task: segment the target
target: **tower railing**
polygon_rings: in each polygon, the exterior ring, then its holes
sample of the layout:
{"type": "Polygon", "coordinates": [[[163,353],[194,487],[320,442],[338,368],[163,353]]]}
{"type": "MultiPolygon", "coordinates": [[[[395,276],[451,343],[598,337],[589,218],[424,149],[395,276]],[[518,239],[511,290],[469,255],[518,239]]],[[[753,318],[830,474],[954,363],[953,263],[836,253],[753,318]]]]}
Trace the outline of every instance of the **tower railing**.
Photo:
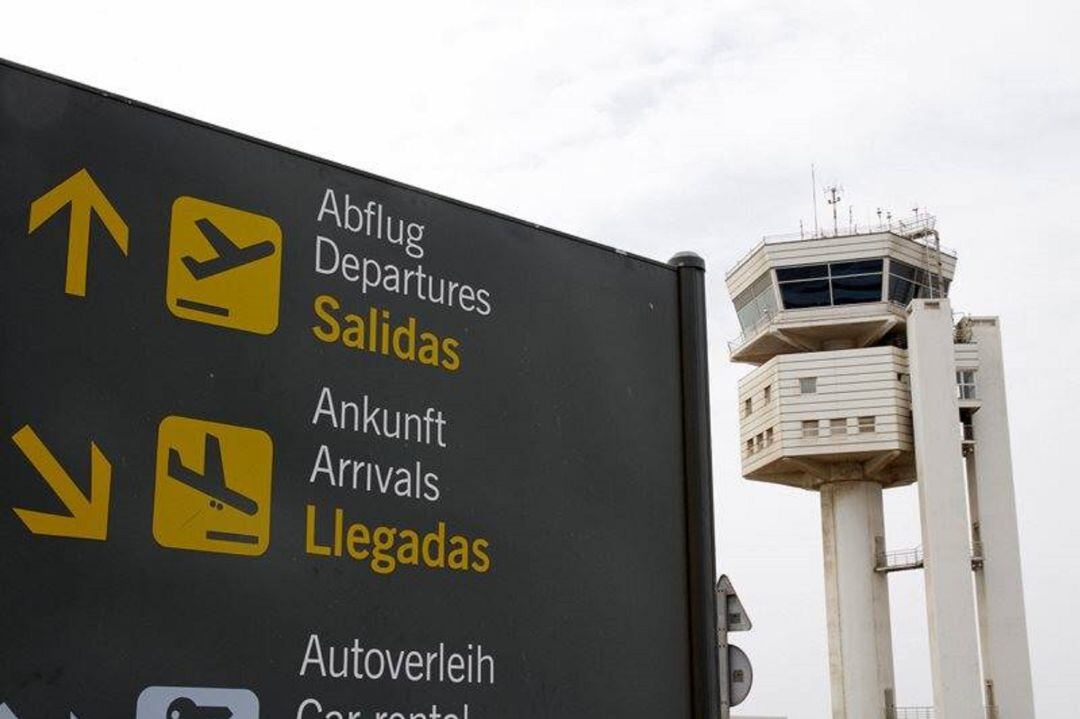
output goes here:
{"type": "MultiPolygon", "coordinates": [[[[888,707],[886,710],[886,719],[935,719],[936,715],[934,707],[930,706],[917,706],[913,707],[888,707]]],[[[989,705],[985,707],[985,715],[986,719],[1005,719],[999,715],[998,706],[989,705]]]]}
{"type": "Polygon", "coordinates": [[[935,246],[934,232],[936,225],[936,217],[926,213],[920,213],[911,217],[893,220],[875,225],[870,223],[863,225],[857,223],[839,227],[836,232],[827,229],[805,230],[798,232],[767,235],[756,245],[743,255],[739,259],[725,275],[729,277],[763,246],[791,242],[839,237],[879,234],[887,232],[930,247],[935,250],[955,258],[957,254],[954,249],[943,246],[935,246]]]}
{"type": "Polygon", "coordinates": [[[886,719],[935,719],[935,711],[933,706],[920,706],[918,707],[891,707],[886,710],[886,719]]]}
{"type": "Polygon", "coordinates": [[[877,553],[875,572],[883,573],[916,569],[923,567],[924,563],[924,554],[921,546],[912,548],[877,553]]]}
{"type": "MultiPolygon", "coordinates": [[[[924,567],[925,559],[923,548],[919,546],[911,548],[881,552],[877,553],[876,558],[875,571],[879,573],[886,573],[919,569],[924,567]]],[[[971,560],[973,569],[980,569],[984,563],[983,544],[978,540],[973,540],[971,544],[971,560]]]]}
{"type": "MultiPolygon", "coordinates": [[[[744,329],[737,337],[728,341],[728,352],[734,352],[741,348],[762,333],[772,322],[790,318],[797,319],[800,312],[809,312],[820,311],[826,307],[813,307],[809,308],[767,310],[752,324],[744,329]]],[[[877,303],[868,303],[886,307],[886,311],[901,312],[906,311],[906,304],[891,298],[877,303]]]]}
{"type": "Polygon", "coordinates": [[[743,330],[738,337],[728,342],[728,346],[729,352],[733,352],[743,346],[769,325],[776,315],[770,311],[765,311],[753,324],[743,330]]]}

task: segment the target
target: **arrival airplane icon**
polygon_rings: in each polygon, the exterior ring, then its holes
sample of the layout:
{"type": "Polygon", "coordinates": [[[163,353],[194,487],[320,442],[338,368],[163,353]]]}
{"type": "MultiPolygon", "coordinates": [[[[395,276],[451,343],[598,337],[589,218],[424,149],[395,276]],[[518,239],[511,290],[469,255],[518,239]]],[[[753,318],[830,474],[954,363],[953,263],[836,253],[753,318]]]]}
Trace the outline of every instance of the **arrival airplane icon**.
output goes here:
{"type": "Polygon", "coordinates": [[[205,440],[204,473],[200,474],[186,467],[177,448],[169,448],[169,473],[171,477],[201,492],[211,498],[211,506],[216,509],[222,504],[238,510],[249,516],[256,514],[259,505],[253,499],[228,487],[225,479],[220,440],[216,435],[206,433],[205,440]]]}
{"type": "Polygon", "coordinates": [[[170,416],[163,419],[159,427],[157,460],[155,472],[154,537],[162,546],[179,549],[256,556],[265,552],[269,543],[273,452],[273,442],[268,434],[257,429],[180,416],[170,416]]]}

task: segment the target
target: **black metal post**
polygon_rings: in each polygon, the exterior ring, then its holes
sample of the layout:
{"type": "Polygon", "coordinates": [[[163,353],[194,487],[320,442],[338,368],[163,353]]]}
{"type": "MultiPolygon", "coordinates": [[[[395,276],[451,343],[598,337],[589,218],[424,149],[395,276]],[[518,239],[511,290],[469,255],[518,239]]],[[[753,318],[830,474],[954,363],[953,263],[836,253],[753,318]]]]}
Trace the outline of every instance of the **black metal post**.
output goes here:
{"type": "Polygon", "coordinates": [[[688,541],[689,607],[693,693],[692,704],[694,717],[698,719],[717,719],[720,700],[716,642],[715,556],[710,433],[705,290],[705,262],[695,253],[678,253],[669,263],[677,268],[680,311],[680,332],[683,410],[684,461],[688,541]]]}

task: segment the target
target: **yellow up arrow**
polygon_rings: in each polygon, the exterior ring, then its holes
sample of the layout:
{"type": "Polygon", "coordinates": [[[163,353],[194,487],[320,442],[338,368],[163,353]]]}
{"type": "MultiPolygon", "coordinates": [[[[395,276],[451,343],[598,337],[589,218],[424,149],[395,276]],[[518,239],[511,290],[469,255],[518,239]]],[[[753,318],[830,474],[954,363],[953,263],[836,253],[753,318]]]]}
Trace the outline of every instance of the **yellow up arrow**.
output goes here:
{"type": "Polygon", "coordinates": [[[105,540],[107,536],[111,481],[111,464],[94,443],[91,443],[91,487],[89,499],[85,496],[30,426],[26,425],[13,435],[13,441],[50,486],[69,511],[71,516],[57,515],[16,508],[15,512],[33,534],[96,540],[105,540]]]}
{"type": "Polygon", "coordinates": [[[71,205],[65,289],[67,294],[83,297],[86,292],[91,220],[91,213],[95,211],[125,256],[128,251],[128,227],[85,168],[32,202],[30,208],[29,229],[31,233],[65,206],[71,205]]]}

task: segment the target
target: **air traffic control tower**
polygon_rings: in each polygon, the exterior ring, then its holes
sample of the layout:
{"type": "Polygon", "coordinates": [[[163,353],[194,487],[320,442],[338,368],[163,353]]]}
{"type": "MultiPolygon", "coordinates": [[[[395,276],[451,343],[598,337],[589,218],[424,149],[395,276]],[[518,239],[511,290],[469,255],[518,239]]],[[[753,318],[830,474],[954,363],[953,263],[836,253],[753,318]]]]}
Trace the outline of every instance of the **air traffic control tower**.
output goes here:
{"type": "Polygon", "coordinates": [[[912,715],[896,707],[887,577],[896,570],[924,571],[934,706],[916,714],[944,719],[1033,719],[1034,711],[1012,473],[999,321],[992,317],[955,318],[948,296],[956,265],[955,253],[941,247],[933,216],[925,215],[865,231],[845,234],[765,238],[726,277],[743,332],[730,346],[732,360],[756,366],[739,384],[740,444],[744,477],[820,493],[833,719],[897,718],[912,715]],[[923,545],[913,551],[889,552],[883,519],[883,489],[918,482],[923,545]]]}

